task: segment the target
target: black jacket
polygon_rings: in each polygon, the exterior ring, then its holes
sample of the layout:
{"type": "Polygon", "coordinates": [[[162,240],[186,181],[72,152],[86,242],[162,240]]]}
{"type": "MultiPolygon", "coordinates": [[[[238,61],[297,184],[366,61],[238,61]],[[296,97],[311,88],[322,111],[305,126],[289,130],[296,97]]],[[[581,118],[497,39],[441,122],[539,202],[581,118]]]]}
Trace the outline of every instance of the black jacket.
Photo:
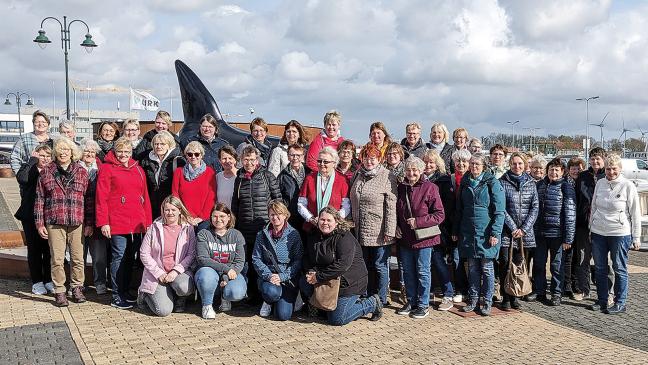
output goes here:
{"type": "Polygon", "coordinates": [[[445,219],[440,226],[441,231],[449,237],[452,233],[452,224],[454,220],[456,201],[455,187],[451,181],[450,175],[442,174],[438,170],[427,179],[438,187],[441,199],[444,209],[445,219]]]}
{"type": "Polygon", "coordinates": [[[38,157],[30,157],[27,163],[22,164],[16,176],[22,195],[21,204],[14,216],[15,218],[24,222],[31,219],[31,225],[35,225],[34,218],[34,207],[36,196],[36,189],[39,177],[38,164],[38,157]]]}
{"type": "Polygon", "coordinates": [[[162,161],[158,179],[156,179],[156,173],[161,164],[151,158],[150,153],[141,160],[140,165],[145,173],[147,183],[148,193],[151,204],[153,220],[161,215],[161,204],[164,199],[171,194],[173,175],[176,167],[181,167],[185,165],[185,161],[180,155],[180,151],[176,146],[169,154],[164,161],[162,161]]]}
{"type": "MultiPolygon", "coordinates": [[[[291,174],[289,170],[292,167],[288,166],[281,171],[277,177],[278,184],[282,198],[286,204],[291,215],[289,219],[290,225],[299,230],[303,227],[304,221],[303,217],[299,214],[297,206],[299,195],[301,188],[296,179],[291,174]]],[[[303,164],[305,171],[305,177],[310,173],[310,169],[303,164]]]]}
{"type": "Polygon", "coordinates": [[[210,142],[205,139],[202,135],[198,134],[185,141],[183,141],[181,150],[184,150],[189,143],[193,141],[198,141],[203,147],[205,151],[203,158],[206,164],[214,169],[216,173],[220,172],[223,170],[218,157],[218,151],[223,147],[230,144],[228,141],[217,136],[210,142]]]}
{"type": "Polygon", "coordinates": [[[603,168],[596,172],[591,167],[586,170],[579,173],[576,183],[575,191],[576,195],[576,206],[577,210],[576,217],[576,227],[588,228],[591,205],[594,190],[597,181],[605,177],[605,172],[603,168]]]}
{"type": "Polygon", "coordinates": [[[309,235],[306,246],[306,252],[303,258],[303,267],[306,272],[312,269],[316,271],[316,279],[320,282],[340,277],[340,282],[339,297],[347,297],[355,295],[364,295],[367,289],[368,278],[368,274],[363,257],[361,246],[350,231],[342,232],[335,232],[328,236],[324,236],[317,230],[313,230],[313,233],[309,235]]]}
{"type": "MultiPolygon", "coordinates": [[[[145,158],[152,149],[152,140],[154,136],[158,134],[158,130],[152,129],[145,133],[142,139],[134,150],[133,149],[132,158],[137,161],[140,161],[145,158]]],[[[168,131],[174,138],[175,142],[176,142],[176,146],[180,146],[180,142],[178,136],[172,132],[168,131]]]]}
{"type": "Polygon", "coordinates": [[[404,151],[404,158],[406,159],[412,154],[417,157],[422,159],[427,149],[426,145],[421,141],[423,140],[419,138],[418,142],[414,145],[416,146],[410,147],[407,143],[407,138],[405,138],[401,140],[401,145],[404,151]]]}
{"type": "MultiPolygon", "coordinates": [[[[445,171],[451,174],[454,173],[455,167],[454,169],[454,164],[452,161],[452,153],[456,151],[455,146],[448,143],[446,143],[443,148],[439,155],[443,160],[445,164],[445,171]]],[[[433,149],[431,143],[426,143],[426,149],[433,149]]]]}
{"type": "Polygon", "coordinates": [[[535,227],[537,234],[543,237],[556,238],[562,238],[562,242],[571,244],[574,240],[576,215],[575,192],[571,184],[565,178],[552,182],[546,177],[537,183],[537,188],[539,200],[539,213],[535,227]]]}
{"type": "MultiPolygon", "coordinates": [[[[255,241],[256,235],[269,221],[268,212],[268,204],[270,200],[281,198],[281,193],[276,179],[273,174],[266,170],[265,168],[259,167],[252,175],[251,179],[245,178],[245,169],[240,169],[235,180],[231,206],[232,212],[236,218],[236,227],[244,236],[248,246],[253,246],[255,241]]],[[[247,247],[246,250],[251,250],[251,247],[247,247]]]]}

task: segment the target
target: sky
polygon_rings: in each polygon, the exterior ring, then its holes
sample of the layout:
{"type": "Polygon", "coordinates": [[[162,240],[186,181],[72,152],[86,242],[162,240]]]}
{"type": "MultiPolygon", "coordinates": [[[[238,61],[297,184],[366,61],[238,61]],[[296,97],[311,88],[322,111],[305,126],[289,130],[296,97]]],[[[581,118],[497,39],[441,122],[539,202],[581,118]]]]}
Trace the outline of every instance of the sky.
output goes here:
{"type": "MultiPolygon", "coordinates": [[[[523,128],[540,128],[536,134],[585,134],[586,105],[575,98],[601,96],[589,105],[590,123],[598,123],[608,111],[604,138],[618,138],[624,120],[627,128],[648,130],[648,1],[575,0],[567,1],[466,0],[448,1],[415,0],[369,1],[320,0],[250,1],[189,0],[93,1],[81,0],[29,1],[0,0],[0,94],[18,90],[30,93],[37,104],[51,107],[55,94],[57,107],[64,106],[64,65],[57,22],[45,22],[44,29],[52,42],[44,51],[33,42],[43,18],[51,16],[85,20],[98,47],[89,55],[79,46],[87,30],[80,22],[71,26],[70,77],[95,87],[114,86],[148,89],[161,100],[161,108],[173,111],[174,119],[182,119],[178,86],[173,61],[179,58],[197,73],[215,98],[222,113],[234,114],[233,120],[249,121],[249,108],[269,122],[282,124],[294,118],[308,125],[321,125],[324,113],[336,108],[343,116],[342,134],[362,142],[367,139],[371,122],[383,121],[394,137],[403,137],[406,122],[420,121],[426,137],[433,122],[442,121],[450,128],[466,127],[471,136],[485,136],[492,132],[511,132],[508,121],[520,120],[515,132],[524,133],[523,128]]],[[[122,110],[128,109],[128,96],[92,93],[91,108],[116,109],[119,100],[122,110]]],[[[590,135],[599,137],[599,127],[590,127],[590,135]]],[[[0,112],[12,112],[11,107],[0,106],[0,112]]],[[[638,132],[629,132],[628,137],[640,137],[638,132]]]]}

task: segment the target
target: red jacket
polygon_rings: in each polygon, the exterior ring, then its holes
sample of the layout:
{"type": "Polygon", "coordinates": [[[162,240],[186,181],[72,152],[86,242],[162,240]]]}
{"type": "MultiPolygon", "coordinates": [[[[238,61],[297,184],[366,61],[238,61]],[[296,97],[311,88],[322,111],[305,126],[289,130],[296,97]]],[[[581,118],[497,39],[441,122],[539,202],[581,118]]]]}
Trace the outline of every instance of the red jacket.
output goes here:
{"type": "Polygon", "coordinates": [[[40,173],[36,190],[36,198],[34,208],[35,223],[37,228],[41,228],[50,225],[78,226],[84,223],[84,208],[85,194],[88,184],[88,174],[86,170],[80,166],[76,161],[69,165],[68,170],[71,176],[71,181],[65,186],[61,179],[55,176],[59,165],[52,163],[45,167],[40,173]]]}
{"type": "MultiPolygon", "coordinates": [[[[317,205],[317,197],[316,193],[317,185],[317,178],[318,172],[313,172],[305,177],[299,196],[307,198],[307,208],[314,216],[318,216],[317,205]]],[[[347,178],[339,172],[335,171],[335,180],[333,184],[329,205],[337,210],[340,210],[342,206],[342,200],[349,197],[349,186],[347,178]]],[[[304,227],[308,232],[313,227],[309,222],[304,223],[304,227]]]]}
{"type": "Polygon", "coordinates": [[[205,172],[192,181],[186,180],[183,174],[183,167],[177,167],[173,174],[172,189],[171,193],[180,199],[193,217],[198,217],[206,221],[210,221],[211,211],[216,203],[216,175],[214,170],[209,166],[207,166],[205,172]]]}
{"type": "Polygon", "coordinates": [[[112,234],[144,233],[152,223],[151,210],[144,171],[135,160],[130,159],[127,167],[119,163],[113,153],[108,153],[100,168],[97,181],[96,202],[96,226],[101,227],[105,225],[110,225],[112,234]]]}
{"type": "Polygon", "coordinates": [[[324,147],[329,146],[336,150],[338,146],[344,139],[341,135],[337,140],[333,140],[326,136],[325,132],[321,132],[311,143],[309,147],[306,160],[306,164],[308,168],[312,171],[318,171],[318,167],[317,160],[320,152],[324,147]]]}

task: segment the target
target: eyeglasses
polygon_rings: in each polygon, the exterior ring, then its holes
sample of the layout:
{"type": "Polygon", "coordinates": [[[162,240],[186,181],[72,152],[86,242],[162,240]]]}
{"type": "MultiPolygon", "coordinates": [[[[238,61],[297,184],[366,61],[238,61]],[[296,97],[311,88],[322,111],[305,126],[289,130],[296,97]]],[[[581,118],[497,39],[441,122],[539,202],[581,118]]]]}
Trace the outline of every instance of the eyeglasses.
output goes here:
{"type": "Polygon", "coordinates": [[[196,158],[201,156],[201,153],[199,152],[186,152],[187,157],[191,158],[192,157],[196,157],[196,158]]]}
{"type": "Polygon", "coordinates": [[[317,163],[321,165],[326,165],[334,162],[332,161],[325,160],[319,159],[318,158],[317,163]]]}
{"type": "Polygon", "coordinates": [[[83,153],[86,154],[96,154],[96,151],[84,150],[83,153]]]}
{"type": "MultiPolygon", "coordinates": [[[[498,152],[500,153],[495,152],[497,153],[493,153],[490,155],[497,156],[504,156],[504,153],[498,152]]],[[[480,147],[481,149],[481,146],[480,147]]]]}
{"type": "Polygon", "coordinates": [[[303,156],[303,154],[289,154],[288,157],[291,158],[298,158],[303,156]]]}
{"type": "Polygon", "coordinates": [[[137,129],[132,129],[128,128],[124,130],[126,131],[124,132],[135,132],[139,130],[137,129]]]}

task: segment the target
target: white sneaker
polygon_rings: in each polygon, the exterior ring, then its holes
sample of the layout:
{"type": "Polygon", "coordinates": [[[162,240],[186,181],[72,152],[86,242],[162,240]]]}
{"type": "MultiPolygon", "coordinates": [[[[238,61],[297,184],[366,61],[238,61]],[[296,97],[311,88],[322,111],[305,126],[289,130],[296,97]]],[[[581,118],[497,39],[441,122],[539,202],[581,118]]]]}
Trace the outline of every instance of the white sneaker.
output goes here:
{"type": "Polygon", "coordinates": [[[48,293],[53,294],[54,294],[54,286],[53,282],[47,282],[49,283],[45,283],[45,287],[48,293]]]}
{"type": "Polygon", "coordinates": [[[296,299],[294,306],[294,312],[298,312],[299,311],[303,308],[304,304],[304,303],[301,297],[301,294],[299,293],[296,299]]]}
{"type": "Polygon", "coordinates": [[[98,295],[106,294],[107,292],[107,288],[105,284],[97,284],[95,288],[98,295]]]}
{"type": "Polygon", "coordinates": [[[262,317],[266,317],[270,316],[272,308],[271,305],[265,302],[264,301],[260,309],[259,315],[262,317]]]}
{"type": "Polygon", "coordinates": [[[212,306],[213,305],[207,305],[202,307],[202,318],[205,319],[215,319],[216,315],[216,314],[212,306]]]}
{"type": "Polygon", "coordinates": [[[457,294],[452,298],[452,302],[455,303],[461,303],[463,300],[463,298],[462,294],[457,294]]]}
{"type": "Polygon", "coordinates": [[[39,282],[32,285],[32,293],[38,295],[43,295],[47,294],[47,290],[43,282],[39,282]]]}

